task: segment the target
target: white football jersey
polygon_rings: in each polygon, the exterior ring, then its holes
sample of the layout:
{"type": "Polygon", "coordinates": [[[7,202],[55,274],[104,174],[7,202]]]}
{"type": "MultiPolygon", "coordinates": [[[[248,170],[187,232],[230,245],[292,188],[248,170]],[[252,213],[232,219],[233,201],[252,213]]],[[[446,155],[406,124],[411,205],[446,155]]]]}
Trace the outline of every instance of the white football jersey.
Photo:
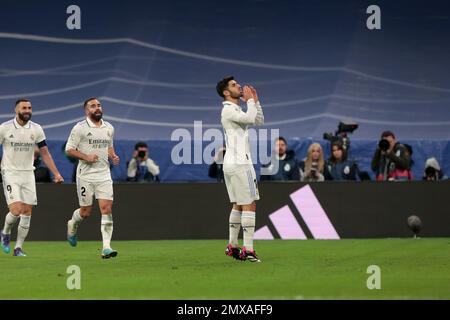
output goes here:
{"type": "Polygon", "coordinates": [[[9,171],[34,171],[34,151],[35,145],[45,140],[45,135],[41,126],[29,120],[26,125],[22,126],[17,122],[16,117],[14,119],[1,124],[0,127],[0,142],[3,146],[3,155],[1,163],[1,169],[9,171]]]}
{"type": "Polygon", "coordinates": [[[247,112],[244,112],[240,106],[228,101],[224,101],[221,116],[221,122],[224,130],[226,146],[226,151],[223,163],[223,168],[224,172],[229,173],[245,170],[248,166],[252,164],[250,149],[248,130],[249,125],[262,125],[264,122],[264,117],[261,106],[258,101],[256,104],[253,98],[247,101],[247,112]]]}
{"type": "Polygon", "coordinates": [[[77,171],[77,177],[87,181],[105,181],[111,179],[110,169],[110,165],[108,157],[108,149],[113,146],[114,129],[111,124],[103,120],[101,126],[97,127],[88,117],[86,119],[76,124],[72,130],[66,145],[66,151],[74,149],[85,154],[96,154],[98,157],[98,161],[94,163],[89,163],[83,160],[79,160],[77,171]]]}

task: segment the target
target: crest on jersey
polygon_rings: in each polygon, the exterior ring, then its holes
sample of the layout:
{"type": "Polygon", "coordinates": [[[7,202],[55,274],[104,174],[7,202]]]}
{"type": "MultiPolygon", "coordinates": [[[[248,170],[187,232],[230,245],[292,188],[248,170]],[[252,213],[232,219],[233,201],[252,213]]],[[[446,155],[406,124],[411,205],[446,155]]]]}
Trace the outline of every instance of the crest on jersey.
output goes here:
{"type": "Polygon", "coordinates": [[[87,135],[88,137],[93,135],[92,134],[90,131],[87,135]]]}
{"type": "Polygon", "coordinates": [[[107,133],[108,137],[111,137],[111,132],[109,130],[107,133]]]}
{"type": "Polygon", "coordinates": [[[33,142],[35,138],[35,137],[32,133],[30,136],[30,138],[33,142]]]}

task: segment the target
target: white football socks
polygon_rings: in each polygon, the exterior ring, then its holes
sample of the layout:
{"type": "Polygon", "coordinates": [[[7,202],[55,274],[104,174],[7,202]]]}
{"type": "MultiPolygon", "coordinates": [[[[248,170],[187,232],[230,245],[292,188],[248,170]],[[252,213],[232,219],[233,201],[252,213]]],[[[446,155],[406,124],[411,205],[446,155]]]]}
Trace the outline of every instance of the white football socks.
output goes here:
{"type": "Polygon", "coordinates": [[[22,248],[24,242],[28,234],[29,229],[30,225],[31,216],[21,215],[20,216],[20,220],[18,228],[17,240],[16,243],[15,248],[22,248]]]}
{"type": "Polygon", "coordinates": [[[19,216],[15,216],[10,212],[6,215],[4,227],[2,232],[5,234],[11,234],[11,232],[12,228],[19,218],[19,216]]]}
{"type": "Polygon", "coordinates": [[[77,226],[83,221],[83,216],[82,218],[80,214],[80,210],[79,208],[77,209],[73,212],[72,218],[71,220],[73,224],[77,226]]]}
{"type": "Polygon", "coordinates": [[[101,230],[103,241],[103,249],[111,249],[110,244],[112,236],[113,230],[113,223],[112,214],[107,214],[109,215],[102,215],[101,222],[101,230]]]}
{"type": "Polygon", "coordinates": [[[250,251],[253,251],[253,240],[255,228],[255,212],[249,211],[243,211],[242,213],[242,217],[241,221],[243,232],[243,244],[246,249],[250,251]]]}
{"type": "Polygon", "coordinates": [[[238,238],[240,230],[241,224],[241,215],[242,215],[241,211],[238,211],[233,209],[230,214],[229,221],[229,244],[230,244],[234,247],[238,246],[238,238]]]}

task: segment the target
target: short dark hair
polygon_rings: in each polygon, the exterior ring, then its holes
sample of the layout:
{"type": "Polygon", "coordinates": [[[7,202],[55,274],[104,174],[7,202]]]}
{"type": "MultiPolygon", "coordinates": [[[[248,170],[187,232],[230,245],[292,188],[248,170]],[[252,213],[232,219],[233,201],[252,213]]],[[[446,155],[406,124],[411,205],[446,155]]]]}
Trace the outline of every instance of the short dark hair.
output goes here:
{"type": "Polygon", "coordinates": [[[15,103],[15,107],[22,102],[32,102],[30,100],[26,99],[21,98],[23,99],[18,99],[15,103]]]}
{"type": "Polygon", "coordinates": [[[229,82],[235,79],[234,78],[233,76],[229,76],[224,78],[217,83],[216,88],[217,92],[220,97],[225,98],[223,91],[227,89],[228,85],[229,82]]]}
{"type": "Polygon", "coordinates": [[[287,146],[287,142],[285,138],[280,136],[280,137],[277,138],[276,141],[283,141],[287,146]]]}
{"type": "Polygon", "coordinates": [[[98,100],[98,98],[96,97],[93,97],[89,98],[85,100],[83,105],[83,109],[85,109],[89,101],[94,100],[94,99],[98,100]]]}
{"type": "Polygon", "coordinates": [[[145,142],[141,141],[140,141],[136,143],[135,146],[135,150],[139,150],[138,149],[143,147],[148,148],[148,146],[145,142]]]}
{"type": "Polygon", "coordinates": [[[381,139],[391,136],[395,139],[395,136],[393,132],[391,131],[384,131],[381,135],[381,139]]]}

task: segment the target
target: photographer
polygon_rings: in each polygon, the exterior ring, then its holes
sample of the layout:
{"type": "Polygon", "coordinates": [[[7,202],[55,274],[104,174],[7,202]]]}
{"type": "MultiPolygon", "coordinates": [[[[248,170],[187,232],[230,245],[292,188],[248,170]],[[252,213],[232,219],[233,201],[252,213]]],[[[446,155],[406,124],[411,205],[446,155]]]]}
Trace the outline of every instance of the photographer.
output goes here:
{"type": "Polygon", "coordinates": [[[342,142],[338,141],[334,141],[331,145],[331,156],[327,161],[325,165],[324,174],[325,180],[333,180],[337,181],[350,180],[357,180],[358,168],[355,162],[347,160],[347,152],[344,150],[342,142]]]}
{"type": "Polygon", "coordinates": [[[411,162],[410,153],[405,146],[397,141],[392,131],[384,131],[382,134],[376,150],[373,157],[371,165],[372,170],[375,172],[377,181],[405,181],[412,180],[411,170],[410,172],[411,162]]]}
{"type": "Polygon", "coordinates": [[[320,182],[325,180],[323,175],[324,169],[324,160],[323,151],[321,145],[317,143],[314,143],[309,147],[307,156],[305,160],[300,163],[300,167],[299,171],[300,173],[301,181],[306,182],[320,182]]]}
{"type": "Polygon", "coordinates": [[[275,143],[275,151],[270,164],[264,165],[270,173],[266,175],[261,175],[260,181],[279,181],[300,180],[299,170],[299,166],[294,151],[287,149],[287,142],[283,137],[279,137],[275,143]],[[278,163],[278,166],[274,166],[274,163],[278,163]],[[277,168],[277,171],[274,169],[277,168]]]}
{"type": "Polygon", "coordinates": [[[441,169],[439,164],[436,158],[433,157],[426,160],[423,178],[423,180],[430,181],[432,181],[447,180],[448,178],[441,169]]]}
{"type": "Polygon", "coordinates": [[[148,145],[144,142],[138,142],[135,146],[135,150],[133,154],[133,158],[129,161],[127,171],[127,181],[138,182],[159,182],[159,176],[160,171],[159,166],[155,164],[153,160],[149,158],[148,145]]]}

